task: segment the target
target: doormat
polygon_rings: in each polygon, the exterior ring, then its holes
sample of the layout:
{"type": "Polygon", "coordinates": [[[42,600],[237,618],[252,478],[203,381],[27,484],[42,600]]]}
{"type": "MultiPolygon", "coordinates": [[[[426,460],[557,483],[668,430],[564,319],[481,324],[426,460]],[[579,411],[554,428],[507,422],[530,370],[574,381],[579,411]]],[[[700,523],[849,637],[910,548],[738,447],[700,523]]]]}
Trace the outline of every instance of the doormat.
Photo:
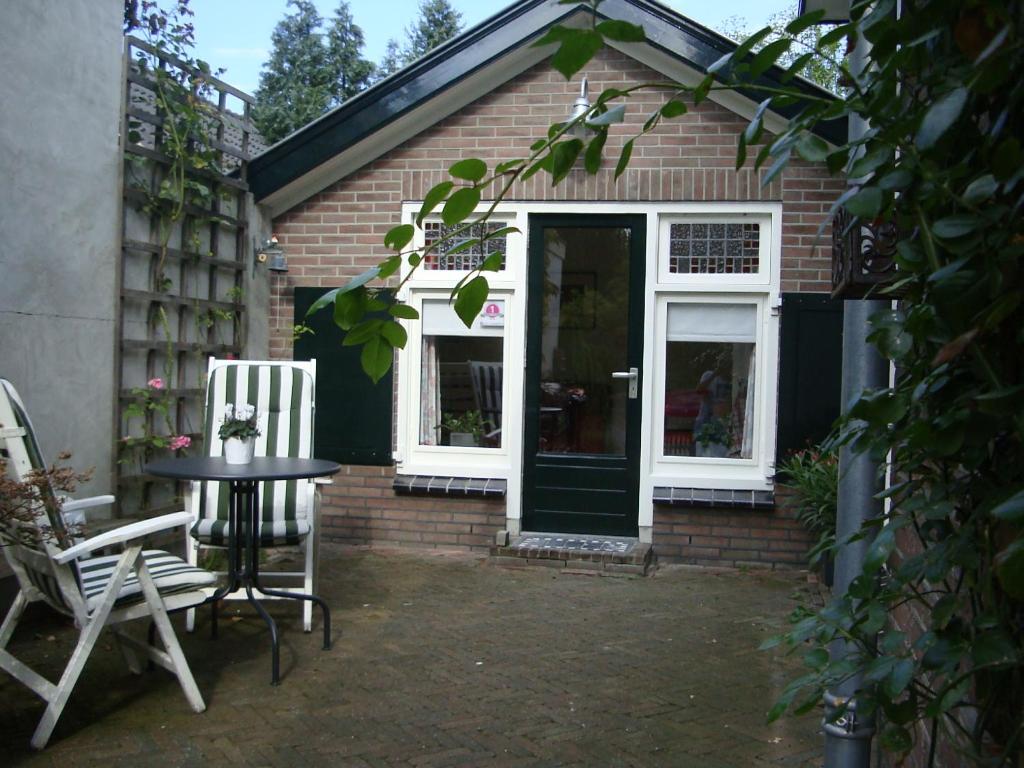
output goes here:
{"type": "Polygon", "coordinates": [[[639,543],[636,538],[546,534],[524,534],[514,539],[510,545],[512,549],[526,550],[554,550],[562,552],[574,552],[603,553],[621,555],[629,555],[639,543]]]}

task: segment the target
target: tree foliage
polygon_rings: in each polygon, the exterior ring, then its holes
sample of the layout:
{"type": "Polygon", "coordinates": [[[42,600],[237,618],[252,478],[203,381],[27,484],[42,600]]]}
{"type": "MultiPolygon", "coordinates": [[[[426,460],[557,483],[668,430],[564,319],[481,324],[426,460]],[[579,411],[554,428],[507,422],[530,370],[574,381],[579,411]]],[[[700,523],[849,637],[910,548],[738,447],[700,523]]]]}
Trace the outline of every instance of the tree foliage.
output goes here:
{"type": "Polygon", "coordinates": [[[275,142],[367,87],[373,75],[373,64],[362,58],[363,31],[354,23],[347,2],[340,2],[326,34],[322,30],[324,22],[312,0],[289,0],[289,7],[294,6],[295,12],[287,15],[279,22],[272,34],[272,52],[261,73],[253,119],[264,138],[270,142],[275,142]]]}
{"type": "MultiPolygon", "coordinates": [[[[778,66],[789,67],[803,54],[814,54],[800,73],[803,77],[832,92],[839,93],[842,86],[840,65],[843,57],[839,40],[819,46],[820,39],[832,29],[827,26],[812,25],[794,33],[787,32],[787,28],[798,18],[798,5],[794,3],[786,9],[772,14],[767,19],[772,31],[754,46],[753,50],[758,51],[781,40],[792,40],[792,45],[777,61],[778,66]]],[[[745,18],[736,15],[726,18],[717,30],[738,43],[750,37],[752,33],[745,18]]]]}
{"type": "MultiPolygon", "coordinates": [[[[514,182],[543,171],[557,185],[581,159],[586,172],[597,173],[609,126],[621,121],[632,94],[645,89],[665,93],[663,104],[648,115],[642,134],[685,113],[713,90],[741,86],[764,97],[748,127],[738,135],[736,168],[747,162],[748,146],[761,145],[752,161],[770,184],[796,155],[853,181],[832,208],[845,207],[855,223],[890,219],[898,227],[898,307],[872,318],[871,343],[896,366],[893,386],[863,392],[847,411],[837,442],[882,461],[888,455],[895,470],[886,513],[853,535],[871,541],[859,577],[822,610],[797,610],[791,632],[778,640],[803,654],[809,672],[788,685],[769,717],[818,707],[825,690],[856,676],[866,681],[858,694],[858,715],[877,714],[884,721],[880,744],[894,753],[906,753],[923,730],[932,733],[930,762],[940,742],[959,751],[962,762],[982,766],[1016,766],[1024,737],[1024,382],[1024,159],[1022,6],[1014,0],[938,0],[905,4],[897,17],[895,0],[857,0],[849,21],[815,38],[814,51],[791,56],[797,38],[822,18],[819,11],[789,22],[777,41],[761,46],[774,31],[761,29],[716,63],[699,84],[636,83],[603,92],[584,117],[592,132],[585,141],[569,133],[574,123],[556,124],[521,157],[491,165],[470,157],[451,166],[448,179],[427,192],[415,223],[437,210],[456,238],[487,218],[514,182]],[[784,84],[847,38],[871,43],[866,69],[856,77],[835,61],[848,86],[840,98],[826,98],[789,85],[771,86],[756,82],[771,66],[782,65],[784,84]],[[834,147],[812,132],[823,121],[851,118],[867,123],[866,134],[834,147]],[[779,136],[765,134],[764,114],[786,107],[793,116],[779,136]],[[831,659],[828,645],[839,637],[855,646],[853,656],[831,659]],[[912,609],[922,617],[920,626],[907,617],[912,609]]],[[[363,367],[376,379],[391,365],[392,326],[417,314],[367,288],[374,279],[391,277],[405,261],[412,271],[445,240],[413,250],[414,225],[401,223],[384,236],[392,257],[316,303],[311,312],[331,304],[348,344],[366,344],[363,367]],[[368,310],[387,308],[393,320],[366,320],[368,310]]],[[[595,19],[591,28],[554,27],[536,44],[556,46],[550,63],[567,78],[580,71],[606,41],[642,41],[644,31],[624,21],[595,19]]],[[[453,289],[454,308],[468,326],[487,296],[486,272],[498,267],[486,262],[453,289]]],[[[629,167],[634,137],[627,138],[616,162],[616,176],[629,167]]]]}
{"type": "Polygon", "coordinates": [[[421,0],[419,8],[420,17],[407,31],[408,40],[404,53],[404,60],[407,64],[421,57],[430,51],[458,34],[462,30],[461,14],[452,8],[448,0],[421,0]]]}

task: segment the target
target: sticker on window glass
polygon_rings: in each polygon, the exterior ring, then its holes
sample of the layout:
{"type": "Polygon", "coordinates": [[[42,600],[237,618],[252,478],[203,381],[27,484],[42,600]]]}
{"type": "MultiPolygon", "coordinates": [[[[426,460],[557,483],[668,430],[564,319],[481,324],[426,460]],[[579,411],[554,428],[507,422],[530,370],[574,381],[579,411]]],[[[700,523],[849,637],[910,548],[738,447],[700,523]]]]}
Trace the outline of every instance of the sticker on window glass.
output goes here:
{"type": "Polygon", "coordinates": [[[479,316],[479,322],[481,327],[504,327],[505,321],[505,304],[504,300],[490,300],[485,303],[479,316]]]}

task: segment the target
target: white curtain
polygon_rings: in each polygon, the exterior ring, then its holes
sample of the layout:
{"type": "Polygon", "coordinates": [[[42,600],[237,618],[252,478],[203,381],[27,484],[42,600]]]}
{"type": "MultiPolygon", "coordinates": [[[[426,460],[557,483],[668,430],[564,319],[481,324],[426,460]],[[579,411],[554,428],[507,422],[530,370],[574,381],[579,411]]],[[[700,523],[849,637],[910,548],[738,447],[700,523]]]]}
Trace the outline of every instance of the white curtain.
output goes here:
{"type": "Polygon", "coordinates": [[[421,371],[420,445],[438,445],[439,430],[437,429],[441,417],[439,367],[437,351],[436,337],[424,335],[423,340],[423,349],[421,371]]]}
{"type": "Polygon", "coordinates": [[[755,347],[750,349],[749,370],[747,379],[746,398],[744,411],[741,452],[741,458],[752,458],[754,415],[755,385],[755,347]]]}

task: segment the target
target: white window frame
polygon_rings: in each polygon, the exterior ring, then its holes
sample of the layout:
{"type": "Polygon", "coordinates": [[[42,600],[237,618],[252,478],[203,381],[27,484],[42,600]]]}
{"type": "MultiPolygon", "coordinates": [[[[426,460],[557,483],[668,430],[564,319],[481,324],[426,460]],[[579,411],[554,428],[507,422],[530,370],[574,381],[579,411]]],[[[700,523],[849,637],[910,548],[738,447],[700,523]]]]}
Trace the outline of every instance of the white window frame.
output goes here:
{"type": "Polygon", "coordinates": [[[774,478],[778,387],[779,297],[781,250],[781,204],[763,204],[751,203],[738,210],[710,204],[688,206],[685,212],[661,213],[658,222],[657,276],[647,322],[651,343],[645,354],[652,372],[646,387],[648,403],[645,433],[649,438],[647,451],[650,461],[645,493],[652,492],[655,486],[748,490],[772,490],[774,478]],[[668,306],[673,303],[696,303],[745,304],[754,306],[757,313],[755,341],[754,420],[752,455],[750,459],[668,456],[664,454],[668,306]],[[755,274],[694,274],[669,272],[669,229],[673,223],[752,223],[760,224],[759,272],[755,274]]]}
{"type": "MultiPolygon", "coordinates": [[[[500,447],[429,446],[420,444],[419,424],[423,330],[421,320],[402,321],[409,335],[406,348],[399,353],[396,446],[395,456],[398,474],[409,474],[508,479],[511,496],[514,476],[520,465],[522,426],[522,407],[518,403],[522,393],[526,314],[524,296],[526,253],[526,213],[499,207],[492,216],[492,221],[500,221],[521,231],[506,234],[505,269],[486,274],[490,287],[489,298],[505,301],[505,321],[503,337],[502,427],[500,447]]],[[[421,314],[424,299],[448,299],[453,288],[470,270],[429,270],[420,268],[409,278],[410,266],[404,263],[400,273],[403,279],[409,277],[400,296],[421,314]]],[[[405,203],[403,207],[403,221],[414,224],[420,203],[405,203]]],[[[411,247],[422,248],[425,241],[425,232],[417,226],[411,247]]],[[[440,217],[432,216],[427,221],[437,221],[440,217]]]]}

